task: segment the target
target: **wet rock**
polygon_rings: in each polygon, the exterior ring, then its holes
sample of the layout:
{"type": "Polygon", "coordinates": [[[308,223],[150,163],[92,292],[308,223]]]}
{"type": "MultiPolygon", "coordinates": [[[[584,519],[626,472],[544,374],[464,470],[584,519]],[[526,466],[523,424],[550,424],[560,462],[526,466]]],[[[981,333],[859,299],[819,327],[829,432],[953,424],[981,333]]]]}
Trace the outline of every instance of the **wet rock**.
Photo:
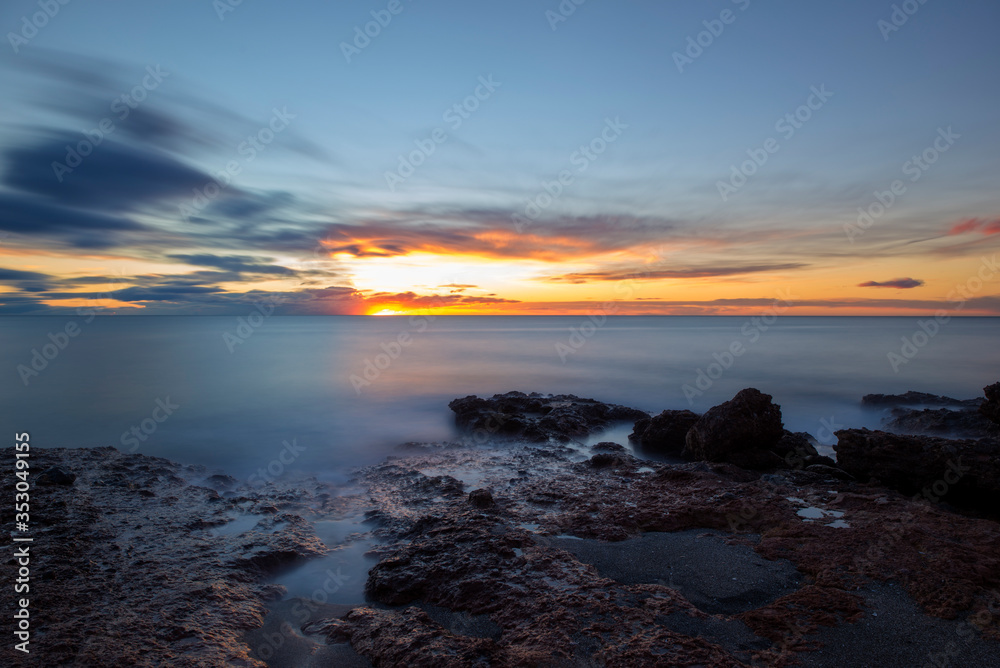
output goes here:
{"type": "Polygon", "coordinates": [[[784,435],[780,407],[772,403],[770,395],[764,394],[753,388],[742,389],[732,400],[709,409],[687,432],[684,456],[690,459],[719,462],[730,461],[739,465],[738,460],[754,467],[759,465],[772,466],[780,464],[780,457],[768,451],[775,447],[784,435]]]}
{"type": "MultiPolygon", "coordinates": [[[[32,626],[43,630],[51,642],[43,640],[37,660],[24,665],[133,666],[258,666],[242,634],[260,625],[267,600],[275,595],[259,578],[260,571],[249,560],[288,557],[294,559],[325,554],[327,550],[306,520],[285,515],[262,532],[232,533],[211,531],[233,520],[233,507],[227,503],[209,503],[203,486],[175,483],[179,479],[204,484],[208,472],[140,454],[124,454],[110,448],[88,449],[39,448],[32,451],[32,462],[43,474],[32,497],[32,529],[40,531],[46,549],[31,552],[32,626]],[[103,641],[109,628],[115,628],[113,643],[103,641]]],[[[15,478],[0,476],[0,495],[13,499],[15,478]]],[[[0,531],[14,531],[14,513],[0,513],[0,531]]],[[[0,665],[13,665],[13,648],[0,650],[0,665]]],[[[15,459],[12,447],[0,453],[8,461],[15,459]]],[[[3,600],[0,609],[5,616],[15,613],[3,600]]]]}
{"type": "Polygon", "coordinates": [[[681,456],[686,444],[686,436],[690,428],[699,420],[700,416],[689,410],[665,410],[656,416],[640,418],[636,423],[628,439],[643,449],[650,452],[677,456],[681,456]]]}
{"type": "Polygon", "coordinates": [[[357,652],[376,659],[373,663],[378,666],[411,666],[415,668],[464,668],[472,666],[488,666],[517,665],[516,661],[507,660],[495,642],[490,639],[474,638],[454,633],[437,623],[425,612],[414,606],[401,611],[377,610],[366,606],[351,611],[343,620],[336,619],[315,623],[308,628],[310,633],[322,633],[335,642],[349,641],[357,652]]]}
{"type": "Polygon", "coordinates": [[[984,392],[986,396],[986,401],[979,408],[981,414],[995,424],[1000,424],[1000,381],[984,388],[984,392]]]}
{"type": "Polygon", "coordinates": [[[621,445],[613,442],[601,442],[594,445],[591,449],[595,452],[624,452],[625,448],[621,445]]]}
{"type": "Polygon", "coordinates": [[[215,474],[210,476],[206,479],[204,484],[217,490],[227,490],[237,485],[239,481],[231,476],[223,474],[215,474]]]}
{"type": "Polygon", "coordinates": [[[456,413],[456,425],[479,440],[498,438],[515,438],[535,442],[544,442],[549,440],[566,441],[583,438],[606,428],[616,421],[635,420],[646,416],[645,412],[627,407],[569,395],[546,395],[535,393],[510,392],[496,395],[489,399],[472,396],[453,400],[448,406],[456,413]]]}
{"type": "Polygon", "coordinates": [[[621,453],[598,453],[589,460],[590,465],[596,468],[605,468],[626,466],[631,464],[632,460],[631,456],[621,453]]]}
{"type": "Polygon", "coordinates": [[[66,472],[60,468],[56,467],[52,467],[42,472],[36,479],[36,483],[40,485],[55,485],[68,486],[73,485],[77,478],[75,474],[66,472]]]}
{"type": "Polygon", "coordinates": [[[834,447],[838,457],[838,466],[860,480],[874,479],[905,494],[918,495],[933,501],[943,498],[951,503],[995,514],[999,510],[995,499],[1000,498],[1000,443],[988,439],[974,440],[955,440],[929,436],[902,435],[864,429],[849,429],[836,432],[838,443],[834,447]]]}
{"type": "Polygon", "coordinates": [[[805,470],[809,472],[815,473],[845,481],[855,480],[854,476],[853,476],[837,466],[833,466],[824,464],[813,464],[806,467],[805,470]]]}
{"type": "Polygon", "coordinates": [[[480,489],[470,492],[468,499],[471,505],[478,508],[489,508],[494,506],[495,502],[491,493],[488,489],[480,489]]]}
{"type": "Polygon", "coordinates": [[[986,417],[989,404],[982,404],[978,410],[972,409],[955,410],[947,408],[927,409],[892,408],[890,417],[882,422],[887,430],[899,433],[936,435],[948,437],[975,438],[1000,438],[1000,426],[986,417]]]}
{"type": "Polygon", "coordinates": [[[862,399],[862,405],[876,407],[906,406],[955,407],[975,408],[983,402],[982,398],[963,400],[921,392],[909,391],[900,395],[871,394],[865,395],[862,399]]]}
{"type": "Polygon", "coordinates": [[[811,435],[805,432],[791,432],[785,429],[782,436],[778,441],[771,449],[774,453],[783,458],[790,460],[805,459],[818,456],[818,453],[815,447],[817,443],[811,435]]]}

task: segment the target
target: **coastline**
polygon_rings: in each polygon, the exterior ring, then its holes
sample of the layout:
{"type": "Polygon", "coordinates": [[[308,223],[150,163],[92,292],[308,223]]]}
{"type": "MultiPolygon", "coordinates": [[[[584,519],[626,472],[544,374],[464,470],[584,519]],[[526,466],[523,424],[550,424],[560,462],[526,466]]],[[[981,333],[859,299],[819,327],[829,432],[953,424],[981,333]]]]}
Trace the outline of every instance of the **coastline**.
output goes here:
{"type": "Polygon", "coordinates": [[[593,400],[542,397],[543,412],[517,411],[535,396],[511,394],[454,405],[470,437],[465,443],[407,443],[385,461],[358,471],[355,483],[364,492],[348,495],[316,480],[284,481],[250,489],[223,475],[153,457],[102,449],[43,449],[32,452],[34,474],[56,466],[75,478],[68,484],[36,484],[37,560],[37,656],[46,663],[289,666],[336,659],[339,665],[645,665],[697,662],[707,665],[910,666],[945,658],[953,665],[1000,665],[1000,525],[997,518],[838,474],[828,463],[756,469],[709,461],[667,463],[639,458],[613,442],[584,446],[580,437],[637,415],[593,400]],[[363,510],[376,564],[366,573],[366,603],[347,606],[287,596],[274,579],[293,566],[326,558],[335,550],[318,537],[315,522],[363,510]],[[475,436],[491,413],[506,416],[480,445],[475,436]]]}

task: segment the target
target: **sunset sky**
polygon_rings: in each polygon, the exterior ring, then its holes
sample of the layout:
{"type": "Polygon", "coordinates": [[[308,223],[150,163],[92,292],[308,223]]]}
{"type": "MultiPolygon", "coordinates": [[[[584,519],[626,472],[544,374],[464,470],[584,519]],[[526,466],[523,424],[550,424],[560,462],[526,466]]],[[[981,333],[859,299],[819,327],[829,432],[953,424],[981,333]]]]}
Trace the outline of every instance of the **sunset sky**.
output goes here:
{"type": "Polygon", "coordinates": [[[285,314],[588,314],[759,314],[781,298],[787,314],[882,315],[955,314],[1000,316],[1000,75],[1000,5],[993,0],[900,3],[850,0],[827,2],[740,0],[641,2],[514,0],[502,3],[414,0],[362,2],[152,1],[121,3],[68,2],[46,17],[37,0],[8,0],[0,9],[0,109],[0,315],[61,314],[95,306],[119,314],[243,314],[265,300],[285,314]]]}

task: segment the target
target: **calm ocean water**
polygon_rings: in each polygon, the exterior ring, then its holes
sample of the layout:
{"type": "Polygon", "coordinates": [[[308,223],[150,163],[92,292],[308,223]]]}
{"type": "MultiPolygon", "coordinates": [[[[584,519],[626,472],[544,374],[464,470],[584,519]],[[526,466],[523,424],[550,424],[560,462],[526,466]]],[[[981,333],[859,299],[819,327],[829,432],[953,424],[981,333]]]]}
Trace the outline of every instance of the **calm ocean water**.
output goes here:
{"type": "MultiPolygon", "coordinates": [[[[881,415],[860,408],[863,393],[918,390],[966,398],[980,395],[982,386],[1000,380],[1000,318],[953,319],[930,337],[920,333],[919,318],[782,317],[770,326],[747,317],[614,317],[598,328],[585,317],[273,317],[239,331],[236,317],[159,317],[44,318],[8,317],[1,318],[3,381],[0,386],[3,423],[9,431],[31,431],[33,446],[111,446],[217,468],[243,478],[265,468],[337,479],[351,466],[376,462],[405,440],[444,440],[454,435],[448,400],[469,394],[487,395],[514,390],[577,394],[654,411],[689,407],[699,412],[728,399],[740,389],[751,385],[774,396],[790,429],[809,432],[830,444],[829,427],[877,425],[881,415]],[[72,321],[79,329],[74,337],[59,336],[72,321]],[[892,351],[905,361],[894,370],[887,356],[892,351]],[[904,337],[915,344],[903,352],[904,337]],[[732,347],[743,354],[729,358],[732,347]]],[[[626,430],[611,434],[612,440],[623,440],[626,430]]]]}

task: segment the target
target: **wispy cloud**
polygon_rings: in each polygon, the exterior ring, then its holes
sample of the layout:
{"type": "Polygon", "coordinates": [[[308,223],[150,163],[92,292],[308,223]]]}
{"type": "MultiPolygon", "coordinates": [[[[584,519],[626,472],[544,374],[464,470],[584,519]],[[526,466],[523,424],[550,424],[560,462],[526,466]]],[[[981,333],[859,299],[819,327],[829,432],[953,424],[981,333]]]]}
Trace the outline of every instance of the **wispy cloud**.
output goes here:
{"type": "Polygon", "coordinates": [[[973,232],[977,232],[985,235],[1000,234],[1000,218],[993,219],[971,218],[956,223],[952,225],[948,232],[949,235],[958,235],[973,232]]]}
{"type": "Polygon", "coordinates": [[[923,280],[908,278],[898,278],[883,282],[873,281],[869,281],[859,284],[858,287],[878,287],[902,289],[911,289],[925,285],[923,280]]]}

